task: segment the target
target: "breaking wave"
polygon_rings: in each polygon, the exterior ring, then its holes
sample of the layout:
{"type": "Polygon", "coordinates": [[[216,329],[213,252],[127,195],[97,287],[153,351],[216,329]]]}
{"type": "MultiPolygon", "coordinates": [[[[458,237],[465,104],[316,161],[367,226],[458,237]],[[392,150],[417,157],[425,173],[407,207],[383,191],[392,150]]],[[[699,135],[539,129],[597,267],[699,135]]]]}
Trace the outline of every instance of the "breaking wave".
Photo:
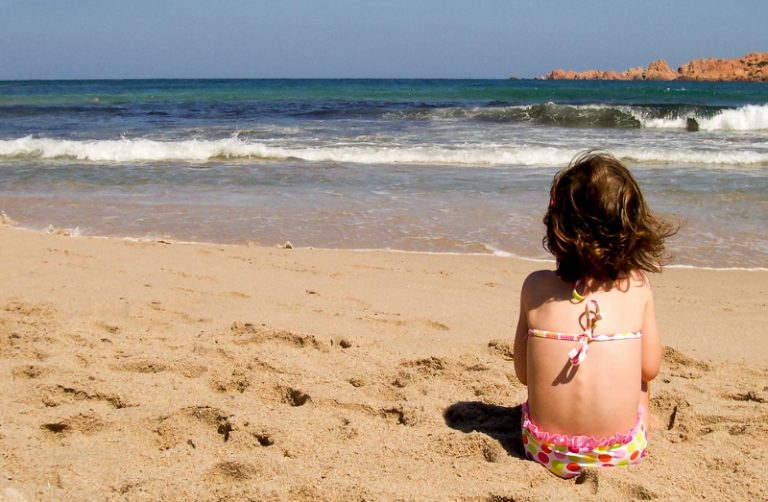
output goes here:
{"type": "MultiPolygon", "coordinates": [[[[298,160],[316,162],[335,162],[369,164],[420,164],[498,166],[510,165],[523,166],[551,166],[567,164],[579,150],[552,146],[503,146],[491,144],[463,144],[459,147],[427,145],[393,146],[382,144],[370,144],[358,146],[340,146],[333,144],[314,146],[277,146],[245,140],[234,136],[226,139],[210,140],[195,139],[176,141],[163,141],[148,139],[84,140],[69,140],[27,136],[17,139],[0,141],[0,159],[55,159],[113,163],[178,161],[191,162],[212,162],[224,160],[298,160]]],[[[618,149],[611,149],[616,156],[638,162],[710,164],[768,164],[768,152],[745,150],[734,151],[673,149],[618,149]]]]}
{"type": "Polygon", "coordinates": [[[663,117],[640,117],[644,127],[651,128],[678,129],[686,129],[689,117],[697,121],[700,130],[707,131],[757,131],[768,130],[768,105],[747,105],[734,109],[721,109],[713,114],[702,114],[695,110],[689,114],[680,114],[663,117]]]}
{"type": "Polygon", "coordinates": [[[527,148],[492,148],[479,145],[474,148],[456,148],[425,146],[402,147],[374,146],[350,146],[282,147],[247,141],[234,137],[217,140],[200,140],[162,141],[147,139],[133,139],[76,141],[26,136],[15,140],[0,140],[0,158],[11,159],[67,159],[98,162],[146,162],[177,161],[200,162],[233,159],[326,161],[371,164],[394,164],[398,163],[425,164],[470,164],[491,165],[504,164],[527,165],[543,165],[567,162],[574,153],[553,147],[527,148]]]}
{"type": "Polygon", "coordinates": [[[580,128],[618,128],[625,129],[640,128],[687,129],[689,117],[697,121],[700,130],[709,131],[755,131],[768,130],[768,105],[748,105],[733,109],[682,105],[633,106],[613,105],[569,105],[550,103],[518,106],[422,108],[386,113],[385,117],[393,119],[431,120],[450,119],[464,119],[488,122],[530,123],[530,124],[580,128]]]}
{"type": "Polygon", "coordinates": [[[608,107],[596,105],[585,105],[581,106],[546,103],[533,105],[517,106],[509,106],[473,107],[469,108],[453,107],[432,109],[428,108],[415,109],[389,113],[385,117],[396,119],[465,119],[486,122],[516,122],[567,127],[582,128],[594,127],[603,128],[639,128],[643,125],[640,120],[621,107],[608,107]]]}

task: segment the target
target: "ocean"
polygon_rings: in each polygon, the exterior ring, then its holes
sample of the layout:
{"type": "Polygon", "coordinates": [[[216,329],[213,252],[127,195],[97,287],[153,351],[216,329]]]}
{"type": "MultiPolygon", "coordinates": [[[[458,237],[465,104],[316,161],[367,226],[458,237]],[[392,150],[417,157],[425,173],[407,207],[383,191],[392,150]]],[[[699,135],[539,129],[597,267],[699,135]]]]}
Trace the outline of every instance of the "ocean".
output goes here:
{"type": "Polygon", "coordinates": [[[444,253],[487,253],[545,260],[542,219],[552,176],[582,150],[604,149],[621,158],[636,175],[653,210],[680,225],[680,232],[667,242],[673,265],[721,268],[767,268],[768,259],[768,85],[759,83],[634,82],[501,80],[176,80],[0,81],[0,209],[20,226],[32,229],[70,229],[80,235],[273,245],[289,242],[298,247],[399,250],[444,253]],[[695,120],[699,131],[688,131],[689,118],[695,120]]]}

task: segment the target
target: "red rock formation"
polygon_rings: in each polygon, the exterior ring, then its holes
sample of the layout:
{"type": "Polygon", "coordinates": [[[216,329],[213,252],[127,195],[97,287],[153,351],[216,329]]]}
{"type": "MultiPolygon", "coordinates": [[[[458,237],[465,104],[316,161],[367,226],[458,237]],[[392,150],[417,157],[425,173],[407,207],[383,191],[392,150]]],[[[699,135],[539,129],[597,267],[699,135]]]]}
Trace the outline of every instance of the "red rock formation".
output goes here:
{"type": "Polygon", "coordinates": [[[678,78],[678,73],[670,69],[668,65],[664,59],[660,59],[651,63],[643,75],[643,80],[674,80],[678,78]]]}
{"type": "Polygon", "coordinates": [[[629,69],[625,72],[627,75],[629,80],[643,80],[645,77],[645,69],[641,67],[634,67],[629,69]]]}
{"type": "Polygon", "coordinates": [[[740,58],[728,59],[724,60],[711,58],[694,60],[681,66],[677,72],[670,69],[665,60],[661,59],[653,62],[645,69],[639,67],[631,68],[623,72],[591,70],[580,72],[557,69],[540,78],[547,80],[657,80],[661,81],[676,80],[725,81],[739,81],[768,82],[768,53],[755,52],[740,58]]]}
{"type": "Polygon", "coordinates": [[[711,58],[695,60],[681,66],[678,70],[681,80],[718,81],[728,80],[741,81],[768,81],[768,53],[759,53],[755,52],[741,58],[724,60],[711,58]]]}

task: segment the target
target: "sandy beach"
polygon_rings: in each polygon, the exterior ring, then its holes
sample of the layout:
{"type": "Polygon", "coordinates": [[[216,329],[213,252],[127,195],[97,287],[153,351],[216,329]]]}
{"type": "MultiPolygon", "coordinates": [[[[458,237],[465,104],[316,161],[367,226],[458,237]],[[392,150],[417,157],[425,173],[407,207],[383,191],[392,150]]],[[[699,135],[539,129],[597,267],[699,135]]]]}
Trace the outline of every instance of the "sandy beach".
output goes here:
{"type": "Polygon", "coordinates": [[[519,407],[527,393],[514,377],[512,344],[520,284],[526,273],[549,264],[490,256],[373,252],[126,241],[45,234],[0,227],[0,403],[0,500],[428,500],[529,501],[585,498],[599,500],[745,500],[765,498],[768,379],[768,272],[669,269],[652,278],[665,353],[661,373],[652,386],[652,410],[660,426],[651,435],[649,456],[639,467],[597,470],[576,481],[562,481],[519,454],[519,407]]]}

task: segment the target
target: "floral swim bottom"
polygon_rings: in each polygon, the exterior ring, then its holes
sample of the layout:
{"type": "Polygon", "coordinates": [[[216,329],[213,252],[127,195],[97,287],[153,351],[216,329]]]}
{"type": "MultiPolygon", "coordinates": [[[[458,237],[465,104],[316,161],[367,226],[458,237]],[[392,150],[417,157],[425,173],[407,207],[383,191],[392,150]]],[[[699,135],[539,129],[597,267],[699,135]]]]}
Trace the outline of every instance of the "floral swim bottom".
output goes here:
{"type": "Polygon", "coordinates": [[[539,463],[556,475],[563,478],[571,478],[580,474],[585,467],[602,467],[623,466],[639,463],[641,459],[647,455],[647,435],[642,420],[644,409],[641,405],[638,411],[638,421],[627,433],[614,435],[608,438],[596,439],[590,436],[573,436],[549,433],[541,430],[530,420],[527,403],[524,403],[523,410],[522,439],[527,458],[539,463]]]}

